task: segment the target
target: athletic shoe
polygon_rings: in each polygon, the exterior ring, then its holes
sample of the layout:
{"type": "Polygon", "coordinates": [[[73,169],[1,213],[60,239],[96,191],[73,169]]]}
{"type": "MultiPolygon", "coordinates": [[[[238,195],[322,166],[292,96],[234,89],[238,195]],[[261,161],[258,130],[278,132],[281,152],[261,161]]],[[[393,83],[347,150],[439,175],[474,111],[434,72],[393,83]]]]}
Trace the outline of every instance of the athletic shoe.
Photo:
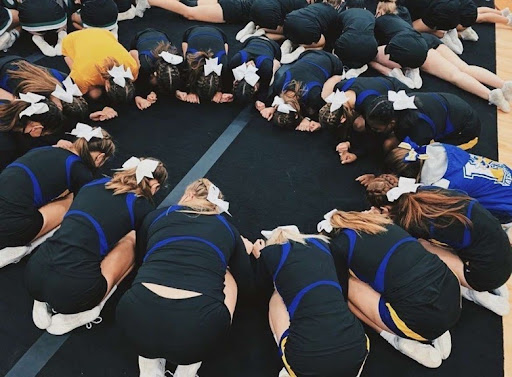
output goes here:
{"type": "Polygon", "coordinates": [[[292,52],[293,48],[292,42],[288,39],[282,43],[282,44],[280,48],[281,50],[282,55],[288,54],[292,52]]]}
{"type": "Polygon", "coordinates": [[[130,20],[135,18],[136,14],[136,8],[132,5],[130,9],[124,12],[118,14],[118,22],[121,21],[130,20]]]}
{"type": "Polygon", "coordinates": [[[409,78],[413,83],[415,89],[420,89],[422,86],[422,79],[420,73],[420,69],[418,68],[414,68],[416,69],[406,69],[405,72],[405,77],[409,78]]]}
{"type": "Polygon", "coordinates": [[[135,15],[142,18],[144,14],[145,11],[151,7],[148,1],[149,0],[136,0],[135,15]]]}
{"type": "Polygon", "coordinates": [[[198,362],[193,364],[187,365],[178,365],[174,373],[174,377],[199,377],[196,372],[200,369],[202,362],[198,362]]]}
{"type": "Polygon", "coordinates": [[[46,329],[50,326],[52,319],[52,312],[49,306],[46,302],[42,302],[34,300],[32,315],[35,326],[42,330],[46,329]]]}
{"type": "Polygon", "coordinates": [[[289,64],[297,60],[301,54],[305,51],[305,48],[302,46],[300,46],[292,52],[288,54],[282,56],[281,61],[282,64],[289,64]]]}
{"type": "Polygon", "coordinates": [[[470,289],[461,286],[461,293],[464,298],[486,308],[500,316],[504,316],[508,314],[510,310],[510,306],[508,300],[503,297],[487,292],[480,292],[470,289]]]}
{"type": "Polygon", "coordinates": [[[57,56],[62,56],[62,42],[67,35],[67,32],[65,31],[60,31],[58,34],[58,40],[56,45],[55,46],[55,52],[57,56]]]}
{"type": "Polygon", "coordinates": [[[9,44],[11,40],[11,34],[8,32],[6,32],[1,35],[0,36],[0,50],[5,50],[9,48],[13,44],[9,45],[9,44]]]}
{"type": "Polygon", "coordinates": [[[345,72],[344,79],[349,79],[357,77],[366,71],[367,71],[368,67],[366,64],[361,67],[356,69],[349,69],[346,73],[345,72]]]}
{"type": "Polygon", "coordinates": [[[96,320],[99,316],[101,309],[98,305],[92,309],[82,312],[74,314],[55,314],[52,318],[50,326],[46,329],[50,334],[55,335],[62,335],[67,333],[77,328],[85,325],[96,320]]]}
{"type": "Polygon", "coordinates": [[[507,7],[502,10],[501,11],[502,16],[507,17],[509,14],[510,16],[510,9],[507,7]]]}
{"type": "Polygon", "coordinates": [[[497,108],[506,113],[510,112],[510,106],[509,102],[505,99],[504,94],[501,89],[495,89],[490,91],[488,100],[490,104],[495,105],[497,108]]]}
{"type": "Polygon", "coordinates": [[[443,360],[446,360],[449,356],[451,352],[452,345],[450,332],[446,331],[443,335],[436,339],[432,342],[433,346],[439,351],[441,355],[443,360]]]}
{"type": "Polygon", "coordinates": [[[7,247],[0,250],[0,268],[1,268],[10,264],[16,263],[20,261],[26,255],[30,254],[30,249],[26,246],[21,246],[17,247],[7,247]]]}
{"type": "Polygon", "coordinates": [[[501,89],[505,98],[508,102],[512,102],[512,81],[508,80],[510,81],[506,81],[501,89]]]}
{"type": "Polygon", "coordinates": [[[246,35],[253,34],[256,30],[256,24],[252,21],[250,21],[246,26],[237,33],[235,39],[238,41],[240,41],[242,37],[243,37],[246,35]]]}
{"type": "Polygon", "coordinates": [[[462,31],[460,35],[463,40],[472,41],[476,42],[477,41],[479,40],[479,37],[472,27],[469,27],[462,31]]]}
{"type": "Polygon", "coordinates": [[[414,83],[411,79],[406,77],[400,68],[394,68],[389,74],[390,77],[393,77],[397,79],[407,86],[411,89],[415,89],[415,85],[414,83]]]}
{"type": "Polygon", "coordinates": [[[263,29],[257,29],[254,33],[250,34],[247,34],[243,36],[240,40],[241,43],[243,43],[248,39],[252,37],[256,37],[265,35],[265,30],[263,29]]]}
{"type": "Polygon", "coordinates": [[[51,57],[56,56],[56,52],[55,48],[51,46],[46,42],[42,36],[38,35],[34,35],[33,34],[32,39],[34,43],[41,51],[45,56],[51,57]]]}
{"type": "Polygon", "coordinates": [[[440,366],[442,362],[442,358],[441,353],[437,349],[430,345],[413,340],[400,337],[387,331],[383,331],[379,334],[397,350],[421,364],[429,368],[436,368],[440,366]]]}
{"type": "Polygon", "coordinates": [[[7,51],[7,49],[13,46],[13,45],[16,41],[19,38],[20,34],[16,29],[14,29],[9,32],[10,38],[9,42],[5,45],[4,46],[3,51],[7,51]]]}
{"type": "Polygon", "coordinates": [[[278,376],[279,377],[290,377],[290,376],[287,370],[285,370],[287,369],[283,367],[278,376]]]}
{"type": "Polygon", "coordinates": [[[440,39],[443,43],[455,53],[459,55],[462,54],[463,50],[462,42],[459,40],[457,34],[455,37],[453,32],[457,33],[456,29],[452,29],[452,30],[445,32],[444,36],[440,39]]]}
{"type": "Polygon", "coordinates": [[[140,373],[138,377],[164,377],[165,373],[165,368],[166,360],[162,358],[153,359],[149,359],[139,356],[138,360],[140,373]]]}
{"type": "Polygon", "coordinates": [[[509,298],[509,292],[508,288],[506,284],[505,284],[500,287],[492,291],[492,294],[496,295],[505,299],[506,300],[510,299],[509,298]]]}

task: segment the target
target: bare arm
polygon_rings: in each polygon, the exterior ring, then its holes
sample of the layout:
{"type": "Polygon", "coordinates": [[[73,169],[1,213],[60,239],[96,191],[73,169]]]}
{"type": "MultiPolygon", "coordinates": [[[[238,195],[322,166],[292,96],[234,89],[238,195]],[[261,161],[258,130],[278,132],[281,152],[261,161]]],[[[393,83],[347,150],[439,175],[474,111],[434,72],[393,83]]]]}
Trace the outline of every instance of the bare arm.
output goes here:
{"type": "Polygon", "coordinates": [[[324,100],[332,93],[333,93],[335,85],[342,80],[342,76],[340,75],[335,75],[330,78],[324,83],[322,91],[321,96],[324,100]]]}

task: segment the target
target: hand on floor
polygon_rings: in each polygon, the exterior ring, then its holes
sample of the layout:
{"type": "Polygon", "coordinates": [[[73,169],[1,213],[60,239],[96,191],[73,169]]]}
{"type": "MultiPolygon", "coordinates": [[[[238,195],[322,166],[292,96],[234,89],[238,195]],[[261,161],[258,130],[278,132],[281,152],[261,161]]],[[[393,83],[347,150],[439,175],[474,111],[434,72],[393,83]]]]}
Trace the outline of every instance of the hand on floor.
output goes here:
{"type": "Polygon", "coordinates": [[[356,178],[356,182],[357,181],[364,186],[368,186],[370,182],[374,179],[375,179],[375,175],[373,174],[365,174],[356,178]]]}
{"type": "Polygon", "coordinates": [[[146,99],[148,101],[152,104],[156,103],[157,99],[157,97],[156,93],[152,91],[152,92],[149,93],[146,99]]]}
{"type": "Polygon", "coordinates": [[[144,110],[150,107],[152,104],[150,101],[139,96],[136,96],[135,98],[135,102],[138,109],[140,110],[144,110]]]}
{"type": "Polygon", "coordinates": [[[255,104],[255,108],[259,111],[261,112],[265,107],[265,104],[264,103],[260,101],[256,101],[255,104]]]}
{"type": "Polygon", "coordinates": [[[114,109],[109,107],[105,107],[103,110],[95,112],[91,114],[90,115],[90,119],[94,121],[103,121],[110,120],[118,116],[118,114],[114,109]]]}
{"type": "Polygon", "coordinates": [[[349,164],[357,160],[357,155],[354,154],[347,151],[340,153],[340,158],[341,164],[349,164]]]}
{"type": "Polygon", "coordinates": [[[260,111],[261,116],[267,120],[268,121],[270,121],[272,118],[275,111],[275,108],[271,107],[267,108],[265,108],[260,111]]]}

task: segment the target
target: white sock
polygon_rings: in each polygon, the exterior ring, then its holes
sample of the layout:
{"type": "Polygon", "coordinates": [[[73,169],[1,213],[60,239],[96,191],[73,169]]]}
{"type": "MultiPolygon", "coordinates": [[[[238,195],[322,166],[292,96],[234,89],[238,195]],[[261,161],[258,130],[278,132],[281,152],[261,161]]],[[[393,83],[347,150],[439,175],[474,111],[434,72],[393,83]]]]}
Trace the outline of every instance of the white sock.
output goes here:
{"type": "Polygon", "coordinates": [[[196,377],[197,373],[201,366],[202,362],[199,362],[194,364],[188,365],[178,365],[174,373],[174,377],[196,377]]]}
{"type": "Polygon", "coordinates": [[[379,335],[382,337],[398,351],[425,366],[431,368],[436,368],[440,366],[442,362],[442,357],[440,352],[432,346],[413,340],[400,337],[383,330],[379,335]]]}
{"type": "Polygon", "coordinates": [[[510,310],[510,306],[508,300],[503,297],[487,292],[481,292],[477,291],[461,286],[461,293],[464,298],[475,303],[476,304],[486,308],[500,316],[504,316],[508,314],[510,310]]]}
{"type": "Polygon", "coordinates": [[[166,360],[162,358],[154,359],[150,359],[139,356],[138,358],[139,370],[140,372],[139,377],[165,377],[165,370],[166,360]]]}
{"type": "Polygon", "coordinates": [[[490,91],[489,96],[489,103],[496,106],[497,108],[506,113],[510,112],[510,106],[509,102],[505,99],[504,94],[501,89],[494,89],[490,91]]]}
{"type": "Polygon", "coordinates": [[[246,35],[251,34],[253,34],[256,30],[256,26],[254,22],[252,21],[250,21],[246,26],[237,33],[235,39],[239,41],[242,40],[240,39],[246,35]]]}

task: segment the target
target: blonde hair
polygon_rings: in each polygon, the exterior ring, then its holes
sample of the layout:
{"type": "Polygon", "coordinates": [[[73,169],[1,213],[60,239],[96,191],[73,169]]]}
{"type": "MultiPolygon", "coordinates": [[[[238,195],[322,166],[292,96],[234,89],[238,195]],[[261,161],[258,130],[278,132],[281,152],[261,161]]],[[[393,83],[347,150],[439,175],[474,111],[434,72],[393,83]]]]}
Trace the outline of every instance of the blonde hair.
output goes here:
{"type": "MultiPolygon", "coordinates": [[[[132,168],[132,169],[116,172],[111,180],[105,184],[106,188],[114,191],[114,195],[118,195],[130,192],[140,197],[144,197],[151,200],[153,196],[151,189],[150,182],[151,178],[145,177],[138,184],[136,180],[136,168],[132,168]]],[[[149,158],[159,162],[157,167],[153,173],[153,179],[156,179],[160,185],[163,185],[167,179],[168,175],[166,168],[162,162],[155,159],[149,158]]],[[[142,161],[147,158],[141,158],[142,161]]]]}
{"type": "MultiPolygon", "coordinates": [[[[177,204],[190,208],[190,210],[181,210],[181,212],[191,213],[201,215],[216,215],[221,213],[220,208],[216,205],[207,200],[208,192],[212,182],[206,178],[201,178],[188,185],[183,194],[192,194],[193,196],[192,200],[184,201],[181,199],[177,204]]],[[[222,199],[224,198],[222,192],[219,193],[219,198],[222,199]]]]}
{"type": "Polygon", "coordinates": [[[336,229],[341,229],[348,228],[354,230],[357,234],[364,233],[375,235],[381,233],[388,231],[385,226],[394,223],[391,219],[381,214],[368,212],[362,212],[350,211],[346,212],[342,211],[338,211],[331,217],[331,225],[336,229]]]}
{"type": "Polygon", "coordinates": [[[281,228],[277,228],[272,231],[270,238],[266,241],[266,245],[284,244],[290,241],[293,241],[301,244],[306,245],[306,239],[312,238],[321,240],[329,244],[329,239],[327,236],[315,234],[305,234],[294,232],[290,230],[281,228]]]}
{"type": "Polygon", "coordinates": [[[387,14],[396,14],[398,13],[397,6],[396,2],[391,0],[392,1],[382,1],[378,3],[376,12],[378,13],[387,14]]]}

